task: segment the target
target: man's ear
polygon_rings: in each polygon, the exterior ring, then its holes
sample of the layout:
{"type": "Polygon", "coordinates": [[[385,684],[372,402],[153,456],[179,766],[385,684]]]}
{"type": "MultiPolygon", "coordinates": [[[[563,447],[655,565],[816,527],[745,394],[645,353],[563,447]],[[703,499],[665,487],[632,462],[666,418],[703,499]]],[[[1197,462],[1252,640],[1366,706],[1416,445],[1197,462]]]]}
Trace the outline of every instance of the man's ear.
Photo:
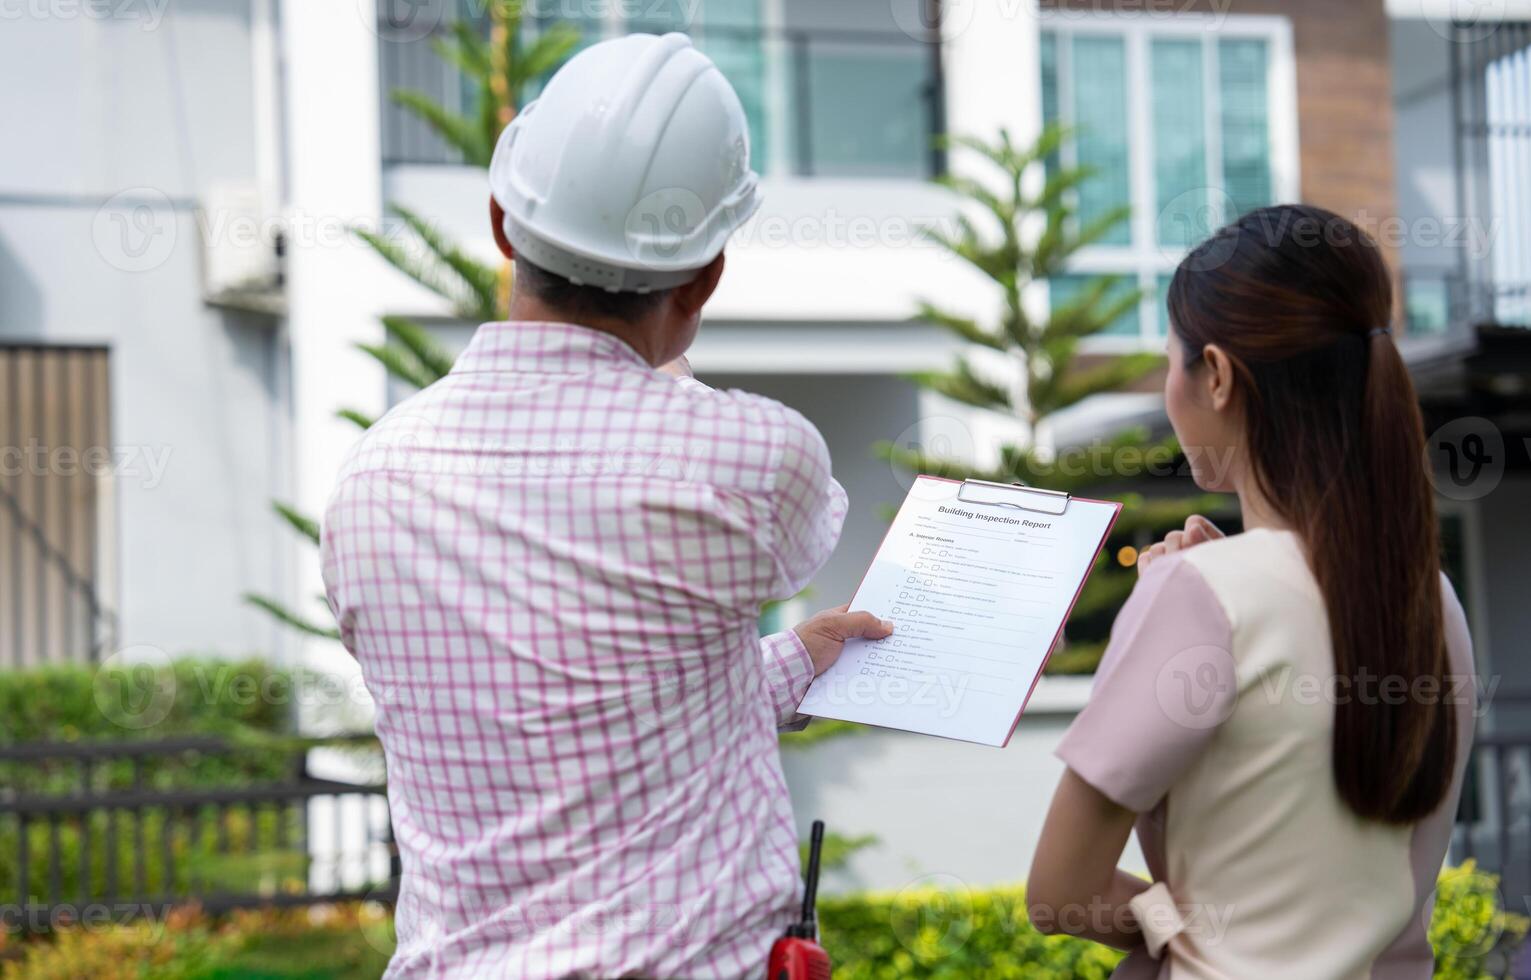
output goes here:
{"type": "Polygon", "coordinates": [[[1210,404],[1215,410],[1222,411],[1233,402],[1236,377],[1233,361],[1230,356],[1218,346],[1214,344],[1209,344],[1203,347],[1202,360],[1207,368],[1205,381],[1210,404]]]}
{"type": "Polygon", "coordinates": [[[490,213],[492,229],[495,242],[501,252],[507,260],[514,260],[514,251],[512,246],[505,235],[504,228],[505,211],[491,194],[490,203],[490,213]]]}
{"type": "Polygon", "coordinates": [[[689,316],[697,314],[711,297],[719,284],[725,263],[725,254],[721,253],[701,270],[695,279],[673,290],[673,299],[680,311],[689,316]]]}

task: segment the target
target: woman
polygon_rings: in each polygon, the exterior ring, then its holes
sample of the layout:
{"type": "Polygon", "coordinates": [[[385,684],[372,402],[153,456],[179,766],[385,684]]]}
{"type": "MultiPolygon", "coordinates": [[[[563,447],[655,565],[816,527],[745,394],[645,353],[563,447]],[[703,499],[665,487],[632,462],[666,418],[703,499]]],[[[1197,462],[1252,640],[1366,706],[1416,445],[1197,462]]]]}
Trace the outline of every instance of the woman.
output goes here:
{"type": "Polygon", "coordinates": [[[1440,570],[1432,490],[1423,468],[1424,436],[1412,384],[1390,334],[1392,283],[1376,244],[1350,222],[1321,208],[1286,206],[1256,210],[1213,236],[1184,259],[1170,284],[1166,408],[1199,487],[1238,494],[1246,531],[1226,538],[1199,517],[1148,552],[1135,590],[1115,624],[1092,694],[1057,751],[1067,767],[1049,812],[1029,880],[1032,919],[1043,931],[1072,933],[1131,950],[1116,977],[1352,977],[1429,978],[1428,901],[1445,853],[1473,728],[1472,657],[1464,614],[1440,570]],[[1115,868],[1134,823],[1153,884],[1115,868]]]}

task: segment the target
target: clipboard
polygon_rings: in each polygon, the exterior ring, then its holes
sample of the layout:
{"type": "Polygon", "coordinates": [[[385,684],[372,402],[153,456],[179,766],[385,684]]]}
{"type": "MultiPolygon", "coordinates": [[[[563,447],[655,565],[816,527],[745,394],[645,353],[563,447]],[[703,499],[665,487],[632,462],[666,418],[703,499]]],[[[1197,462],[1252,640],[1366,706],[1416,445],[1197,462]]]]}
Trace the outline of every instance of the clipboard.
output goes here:
{"type": "Polygon", "coordinates": [[[1021,482],[1005,483],[969,478],[963,481],[957,492],[957,501],[984,506],[997,506],[1031,511],[1061,517],[1067,512],[1072,496],[1069,492],[1030,487],[1021,482]]]}
{"type": "Polygon", "coordinates": [[[919,475],[915,481],[854,595],[851,608],[864,608],[897,624],[893,636],[879,641],[850,640],[836,663],[813,681],[798,707],[801,713],[994,746],[1008,744],[1099,553],[1114,526],[1122,504],[1016,483],[919,475]],[[1033,560],[1019,561],[1020,549],[1034,549],[1033,560]]]}

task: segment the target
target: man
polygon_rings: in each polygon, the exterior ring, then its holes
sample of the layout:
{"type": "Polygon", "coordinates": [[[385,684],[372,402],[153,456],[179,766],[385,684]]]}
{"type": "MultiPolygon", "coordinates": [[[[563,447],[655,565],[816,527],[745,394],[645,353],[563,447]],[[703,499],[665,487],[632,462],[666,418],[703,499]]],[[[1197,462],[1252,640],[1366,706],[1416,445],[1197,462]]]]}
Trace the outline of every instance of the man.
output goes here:
{"type": "Polygon", "coordinates": [[[517,268],[509,322],[484,324],[447,378],[398,406],[366,435],[346,465],[324,519],[323,562],[329,600],[375,701],[403,870],[392,976],[758,976],[800,893],[796,837],[775,741],[812,678],[836,659],[846,638],[887,636],[892,627],[865,613],[829,610],[782,634],[757,636],[762,603],[797,593],[832,552],[846,507],[820,434],[796,412],[760,396],[712,390],[691,378],[683,357],[724,269],[723,243],[757,206],[742,107],[719,71],[681,35],[633,36],[596,45],[575,57],[503,134],[491,170],[494,237],[517,268]]]}

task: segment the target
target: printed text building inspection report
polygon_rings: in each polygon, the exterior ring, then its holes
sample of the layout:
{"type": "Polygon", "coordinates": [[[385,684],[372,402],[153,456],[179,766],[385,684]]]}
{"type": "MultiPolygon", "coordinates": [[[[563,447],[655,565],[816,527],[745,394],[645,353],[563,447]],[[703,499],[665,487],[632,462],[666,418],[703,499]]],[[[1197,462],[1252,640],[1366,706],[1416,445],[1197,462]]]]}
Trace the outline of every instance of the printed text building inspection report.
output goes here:
{"type": "Polygon", "coordinates": [[[971,480],[963,482],[921,475],[916,479],[850,605],[894,621],[894,635],[882,640],[850,639],[836,663],[812,683],[799,708],[802,713],[999,746],[1006,744],[1121,504],[1077,498],[1050,491],[971,480]]]}

